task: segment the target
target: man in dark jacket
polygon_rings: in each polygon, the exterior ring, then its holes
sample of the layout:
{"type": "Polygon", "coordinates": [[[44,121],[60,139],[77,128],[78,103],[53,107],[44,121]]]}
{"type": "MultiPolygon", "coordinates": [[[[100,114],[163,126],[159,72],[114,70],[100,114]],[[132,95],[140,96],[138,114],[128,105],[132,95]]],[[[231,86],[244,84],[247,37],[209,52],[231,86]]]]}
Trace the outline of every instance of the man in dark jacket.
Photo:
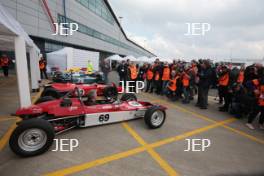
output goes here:
{"type": "Polygon", "coordinates": [[[197,75],[199,79],[198,88],[198,100],[196,106],[200,107],[202,109],[207,109],[208,103],[208,94],[209,90],[212,80],[212,72],[209,61],[208,60],[204,60],[200,66],[200,69],[197,75]]]}
{"type": "Polygon", "coordinates": [[[163,69],[162,69],[163,67],[160,61],[157,59],[155,62],[156,65],[153,70],[154,74],[154,83],[156,91],[155,93],[159,95],[160,93],[161,95],[162,87],[162,73],[163,69]]]}
{"type": "Polygon", "coordinates": [[[123,60],[117,68],[117,71],[119,75],[120,80],[119,85],[121,85],[121,81],[124,81],[124,86],[126,86],[127,76],[128,72],[128,68],[126,62],[123,60]]]}
{"type": "Polygon", "coordinates": [[[111,68],[109,63],[106,59],[104,60],[103,61],[101,65],[101,71],[103,72],[104,80],[105,83],[108,83],[108,75],[111,70],[111,68]]]}

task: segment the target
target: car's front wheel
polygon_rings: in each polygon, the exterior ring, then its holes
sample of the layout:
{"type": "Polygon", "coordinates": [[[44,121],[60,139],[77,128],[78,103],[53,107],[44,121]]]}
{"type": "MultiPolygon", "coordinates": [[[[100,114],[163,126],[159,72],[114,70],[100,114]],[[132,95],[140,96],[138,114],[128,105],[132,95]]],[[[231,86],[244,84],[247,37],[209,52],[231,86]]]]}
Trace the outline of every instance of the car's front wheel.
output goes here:
{"type": "Polygon", "coordinates": [[[47,121],[42,119],[32,119],[28,120],[22,121],[12,134],[9,141],[9,145],[12,151],[18,155],[24,157],[34,156],[37,155],[41,154],[45,152],[49,149],[53,142],[54,136],[55,136],[54,129],[51,124],[47,121]]]}
{"type": "Polygon", "coordinates": [[[146,124],[149,128],[154,129],[161,127],[164,123],[166,118],[166,114],[164,110],[160,109],[160,107],[156,106],[154,106],[152,107],[146,111],[144,116],[144,120],[146,124]]]}

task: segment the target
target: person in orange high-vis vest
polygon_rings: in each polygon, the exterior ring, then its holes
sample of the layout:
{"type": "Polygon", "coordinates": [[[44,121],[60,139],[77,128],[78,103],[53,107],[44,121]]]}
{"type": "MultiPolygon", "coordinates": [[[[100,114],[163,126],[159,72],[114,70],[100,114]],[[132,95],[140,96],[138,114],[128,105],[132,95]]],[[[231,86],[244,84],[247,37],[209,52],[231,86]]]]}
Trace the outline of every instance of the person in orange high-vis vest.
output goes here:
{"type": "Polygon", "coordinates": [[[187,68],[182,74],[182,82],[183,90],[184,98],[182,102],[182,103],[187,104],[191,101],[189,100],[190,96],[190,78],[189,71],[187,68]]]}
{"type": "Polygon", "coordinates": [[[177,83],[180,77],[180,75],[179,77],[174,69],[172,72],[171,70],[171,78],[168,83],[167,88],[168,92],[167,94],[168,98],[169,98],[174,101],[178,99],[180,97],[176,96],[178,95],[177,92],[177,83]]]}
{"type": "Polygon", "coordinates": [[[257,101],[255,105],[252,107],[254,107],[250,114],[249,113],[248,121],[246,125],[249,128],[253,130],[255,128],[252,124],[254,120],[255,120],[259,113],[260,111],[259,122],[259,128],[263,130],[264,128],[264,94],[264,78],[263,76],[260,80],[256,80],[258,79],[252,81],[255,86],[256,86],[257,90],[255,94],[257,97],[257,101]]]}
{"type": "Polygon", "coordinates": [[[219,88],[219,98],[222,98],[223,96],[224,102],[224,106],[220,107],[219,106],[219,110],[224,112],[228,111],[230,103],[231,103],[229,91],[228,88],[229,90],[229,79],[230,81],[229,76],[230,78],[229,73],[229,69],[225,66],[222,67],[222,72],[221,72],[218,80],[219,88]]]}
{"type": "Polygon", "coordinates": [[[244,67],[241,67],[237,80],[237,83],[242,84],[244,81],[244,67]]]}
{"type": "Polygon", "coordinates": [[[46,71],[46,65],[47,65],[46,61],[42,56],[41,59],[39,61],[39,66],[41,79],[43,79],[45,76],[45,79],[49,79],[48,78],[46,71]]]}
{"type": "Polygon", "coordinates": [[[0,59],[0,63],[3,71],[4,76],[7,77],[8,77],[9,67],[10,63],[10,59],[7,57],[8,56],[4,54],[0,59]]]}
{"type": "Polygon", "coordinates": [[[149,92],[149,90],[152,90],[153,84],[152,86],[153,82],[153,79],[154,75],[153,70],[153,66],[150,64],[148,64],[148,68],[146,74],[146,78],[147,86],[145,92],[149,92]]]}
{"type": "Polygon", "coordinates": [[[134,81],[130,83],[131,85],[130,93],[131,92],[135,92],[136,90],[136,84],[138,73],[136,65],[132,62],[131,63],[129,67],[129,75],[130,81],[134,81]]]}
{"type": "Polygon", "coordinates": [[[228,86],[229,82],[229,73],[224,73],[221,77],[220,75],[219,81],[219,85],[222,86],[228,86]]]}
{"type": "Polygon", "coordinates": [[[166,89],[168,82],[170,78],[170,73],[171,75],[170,70],[171,70],[169,66],[168,62],[165,62],[163,67],[162,76],[162,93],[164,94],[166,93],[166,89]]]}

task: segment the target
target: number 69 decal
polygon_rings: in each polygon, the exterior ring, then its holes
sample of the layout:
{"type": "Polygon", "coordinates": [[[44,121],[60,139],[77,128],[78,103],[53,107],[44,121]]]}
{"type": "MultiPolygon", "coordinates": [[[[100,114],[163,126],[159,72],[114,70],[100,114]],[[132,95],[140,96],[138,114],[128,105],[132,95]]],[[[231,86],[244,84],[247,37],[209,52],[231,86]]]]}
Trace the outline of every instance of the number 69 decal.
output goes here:
{"type": "Polygon", "coordinates": [[[108,115],[110,114],[101,114],[99,117],[99,122],[107,122],[108,121],[110,116],[108,115]]]}

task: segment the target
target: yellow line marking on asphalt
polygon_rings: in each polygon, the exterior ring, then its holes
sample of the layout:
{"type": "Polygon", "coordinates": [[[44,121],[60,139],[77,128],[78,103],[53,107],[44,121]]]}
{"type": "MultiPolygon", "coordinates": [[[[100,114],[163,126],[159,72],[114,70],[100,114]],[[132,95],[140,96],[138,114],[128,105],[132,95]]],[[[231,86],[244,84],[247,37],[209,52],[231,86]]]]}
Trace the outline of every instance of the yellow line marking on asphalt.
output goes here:
{"type": "Polygon", "coordinates": [[[247,134],[247,133],[233,128],[225,125],[223,125],[223,127],[233,132],[243,136],[247,138],[252,140],[253,141],[263,144],[264,144],[264,140],[258,138],[249,134],[247,134]]]}
{"type": "MultiPolygon", "coordinates": [[[[184,112],[186,112],[193,115],[197,117],[213,123],[218,122],[214,120],[213,120],[210,118],[200,114],[192,111],[186,108],[181,107],[175,104],[173,104],[169,102],[163,101],[165,100],[160,100],[160,102],[161,102],[168,105],[172,106],[184,112]]],[[[245,137],[251,140],[259,143],[264,144],[264,140],[262,139],[260,139],[247,133],[237,129],[235,129],[231,127],[225,125],[221,125],[223,128],[228,129],[228,130],[245,137]]],[[[147,95],[146,97],[150,97],[149,98],[151,97],[147,95]]],[[[145,93],[144,95],[146,95],[145,93]]]]}
{"type": "MultiPolygon", "coordinates": [[[[17,122],[21,120],[20,118],[16,117],[12,118],[17,120],[11,125],[7,131],[0,140],[0,151],[5,147],[8,142],[9,139],[12,133],[16,127],[17,126],[16,123],[17,122]]],[[[37,101],[40,96],[42,92],[41,90],[39,93],[38,91],[38,94],[32,97],[32,104],[33,104],[37,101]]],[[[10,118],[3,118],[5,119],[0,119],[0,123],[2,121],[12,119],[10,118]]],[[[8,117],[7,115],[6,117],[8,117]]]]}
{"type": "Polygon", "coordinates": [[[151,147],[146,147],[148,145],[140,135],[128,125],[129,124],[125,122],[121,124],[123,125],[123,126],[137,142],[143,146],[145,146],[148,153],[149,153],[154,160],[160,165],[169,176],[175,176],[179,175],[162,157],[151,147]]]}
{"type": "Polygon", "coordinates": [[[16,122],[20,121],[20,119],[18,117],[15,122],[11,125],[7,131],[0,140],[0,151],[2,151],[8,142],[9,139],[12,133],[16,127],[16,125],[17,127],[16,122]]]}
{"type": "Polygon", "coordinates": [[[149,144],[132,149],[122,152],[108,156],[92,161],[66,168],[45,174],[45,176],[62,176],[72,174],[98,166],[117,160],[131,156],[146,151],[146,147],[154,148],[162,146],[191,136],[207,131],[211,129],[216,128],[224,124],[230,123],[236,120],[237,119],[231,118],[233,119],[229,119],[222,121],[194,130],[185,133],[172,137],[165,139],[149,144]]]}
{"type": "Polygon", "coordinates": [[[64,169],[56,171],[51,173],[45,174],[47,176],[62,176],[71,174],[85,170],[90,169],[90,168],[105,164],[109,162],[117,160],[128,157],[132,155],[134,155],[142,152],[146,150],[145,147],[141,146],[143,147],[139,147],[123,152],[122,152],[105,157],[89,162],[78,165],[64,169]]]}
{"type": "Polygon", "coordinates": [[[41,89],[36,95],[32,97],[32,104],[35,104],[37,100],[38,100],[42,93],[43,89],[41,89]]]}
{"type": "Polygon", "coordinates": [[[4,121],[15,120],[17,118],[15,117],[3,117],[5,118],[0,117],[0,122],[4,121]]]}
{"type": "Polygon", "coordinates": [[[166,144],[178,141],[184,139],[188,137],[195,136],[193,135],[199,134],[203,132],[205,132],[211,129],[213,129],[221,126],[225,124],[231,123],[237,120],[238,119],[233,118],[229,118],[231,119],[224,120],[210,125],[193,130],[176,136],[174,137],[167,138],[153,143],[148,145],[153,148],[159,147],[166,144]]]}

